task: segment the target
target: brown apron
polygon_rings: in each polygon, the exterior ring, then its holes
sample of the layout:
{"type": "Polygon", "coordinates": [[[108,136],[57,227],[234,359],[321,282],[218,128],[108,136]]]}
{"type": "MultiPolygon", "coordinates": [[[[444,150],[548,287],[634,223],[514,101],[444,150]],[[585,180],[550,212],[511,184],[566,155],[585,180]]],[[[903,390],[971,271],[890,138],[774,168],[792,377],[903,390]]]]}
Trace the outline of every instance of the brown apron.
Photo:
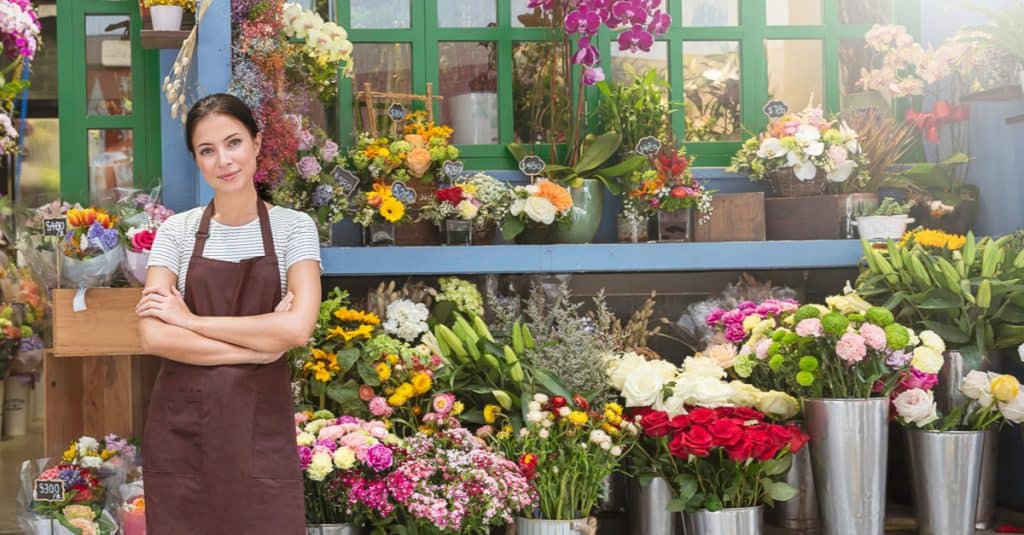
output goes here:
{"type": "MultiPolygon", "coordinates": [[[[263,534],[272,535],[299,534],[305,532],[303,488],[296,450],[290,377],[286,358],[267,365],[195,366],[164,359],[152,392],[143,441],[147,531],[151,535],[263,534]]],[[[244,316],[271,313],[281,298],[279,269],[265,203],[257,202],[265,255],[235,263],[202,257],[214,208],[212,200],[203,214],[188,268],[184,300],[194,314],[209,316],[244,316]]]]}

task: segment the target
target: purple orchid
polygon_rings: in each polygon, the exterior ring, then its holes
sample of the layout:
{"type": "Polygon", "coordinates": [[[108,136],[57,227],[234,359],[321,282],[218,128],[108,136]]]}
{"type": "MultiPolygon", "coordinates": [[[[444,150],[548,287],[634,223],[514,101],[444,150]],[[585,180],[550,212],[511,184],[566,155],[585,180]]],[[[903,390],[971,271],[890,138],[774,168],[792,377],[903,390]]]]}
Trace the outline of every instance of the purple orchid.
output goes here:
{"type": "Polygon", "coordinates": [[[600,63],[600,54],[597,48],[592,45],[589,37],[582,37],[579,41],[577,50],[572,59],[572,63],[579,65],[593,66],[600,63]]]}
{"type": "Polygon", "coordinates": [[[636,24],[629,30],[623,32],[619,35],[617,40],[621,51],[629,50],[634,53],[640,50],[646,52],[650,51],[654,41],[652,34],[643,30],[642,26],[636,24]]]}
{"type": "Polygon", "coordinates": [[[670,15],[659,10],[657,10],[652,14],[650,23],[648,24],[647,31],[653,34],[662,34],[666,32],[671,24],[671,17],[670,15]]]}
{"type": "Polygon", "coordinates": [[[598,66],[596,67],[586,66],[583,71],[582,75],[584,84],[590,86],[597,84],[605,79],[605,75],[602,68],[598,66]]]}
{"type": "Polygon", "coordinates": [[[586,35],[592,35],[598,32],[602,22],[602,19],[598,13],[591,9],[588,5],[584,3],[567,15],[564,22],[566,31],[568,34],[578,33],[586,35]]]}
{"type": "Polygon", "coordinates": [[[612,14],[618,19],[626,23],[637,25],[641,25],[646,23],[648,18],[649,13],[640,0],[621,0],[612,5],[612,14]]]}

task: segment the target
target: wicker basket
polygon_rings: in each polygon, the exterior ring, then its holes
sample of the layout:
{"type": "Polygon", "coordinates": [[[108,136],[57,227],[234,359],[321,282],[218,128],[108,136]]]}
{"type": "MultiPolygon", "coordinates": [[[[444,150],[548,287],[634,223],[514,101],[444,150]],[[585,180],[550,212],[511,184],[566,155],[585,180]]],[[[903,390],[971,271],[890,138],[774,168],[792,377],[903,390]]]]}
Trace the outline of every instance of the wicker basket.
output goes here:
{"type": "Polygon", "coordinates": [[[825,194],[827,183],[824,170],[819,169],[814,179],[807,181],[802,181],[797,178],[792,167],[787,166],[776,170],[768,174],[766,177],[771,197],[790,197],[815,196],[825,194]]]}

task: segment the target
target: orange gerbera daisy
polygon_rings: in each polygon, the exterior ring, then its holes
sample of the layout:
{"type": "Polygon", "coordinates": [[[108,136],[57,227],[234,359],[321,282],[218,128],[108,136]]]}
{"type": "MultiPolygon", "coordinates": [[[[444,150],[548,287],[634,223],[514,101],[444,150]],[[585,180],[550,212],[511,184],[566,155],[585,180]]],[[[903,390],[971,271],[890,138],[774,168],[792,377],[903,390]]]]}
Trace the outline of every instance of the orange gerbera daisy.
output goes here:
{"type": "Polygon", "coordinates": [[[555,207],[558,212],[565,212],[573,206],[573,202],[570,194],[566,189],[554,183],[547,180],[538,180],[536,184],[538,191],[537,195],[550,201],[555,207]]]}

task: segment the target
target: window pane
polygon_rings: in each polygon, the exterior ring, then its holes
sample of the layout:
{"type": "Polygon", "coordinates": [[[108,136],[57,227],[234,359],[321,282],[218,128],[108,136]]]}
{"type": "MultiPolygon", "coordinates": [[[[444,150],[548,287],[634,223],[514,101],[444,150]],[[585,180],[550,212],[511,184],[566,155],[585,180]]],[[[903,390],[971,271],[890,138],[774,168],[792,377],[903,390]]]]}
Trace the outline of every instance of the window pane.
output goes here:
{"type": "MultiPolygon", "coordinates": [[[[638,51],[634,53],[628,51],[621,51],[615,46],[611,47],[611,80],[617,83],[631,83],[636,75],[640,77],[652,69],[656,70],[660,79],[668,80],[668,44],[663,41],[656,41],[650,52],[638,51]]],[[[665,88],[667,97],[667,88],[665,88]]]]}
{"type": "Polygon", "coordinates": [[[766,20],[768,25],[818,25],[822,23],[822,0],[766,0],[766,20]]]}
{"type": "Polygon", "coordinates": [[[94,203],[113,198],[116,188],[129,188],[134,186],[133,159],[133,138],[131,129],[91,129],[87,131],[88,144],[89,177],[90,199],[94,203]]]}
{"type": "Polygon", "coordinates": [[[25,133],[19,180],[19,190],[18,197],[25,206],[39,206],[60,197],[60,162],[58,118],[30,118],[26,120],[25,133]]]}
{"type": "Polygon", "coordinates": [[[839,0],[839,12],[840,22],[844,24],[869,24],[878,23],[883,24],[890,23],[892,19],[892,0],[839,0]]]}
{"type": "Polygon", "coordinates": [[[439,92],[445,98],[441,102],[441,121],[454,129],[453,142],[461,144],[487,144],[498,143],[498,97],[496,55],[496,42],[441,42],[439,46],[439,92]]]}
{"type": "Polygon", "coordinates": [[[511,0],[512,27],[546,27],[551,25],[551,11],[544,12],[539,8],[528,9],[529,0],[511,0]]]}
{"type": "Polygon", "coordinates": [[[129,32],[130,20],[129,15],[106,15],[102,16],[87,16],[85,21],[86,71],[87,114],[92,115],[127,115],[132,113],[132,96],[131,43],[127,36],[129,32]]]}
{"type": "Polygon", "coordinates": [[[411,27],[410,0],[351,0],[350,13],[351,28],[356,29],[407,28],[411,27]]]}
{"type": "MultiPolygon", "coordinates": [[[[354,43],[353,55],[360,59],[354,64],[353,87],[354,94],[364,90],[365,83],[369,83],[372,91],[379,92],[412,93],[411,70],[411,45],[407,43],[354,43]]],[[[360,114],[355,118],[357,130],[369,130],[369,121],[365,106],[359,106],[360,114]]],[[[379,124],[386,124],[386,110],[391,101],[375,102],[379,124]]]]}
{"type": "Polygon", "coordinates": [[[734,41],[709,42],[683,42],[684,84],[686,99],[686,141],[738,140],[742,137],[740,99],[739,43],[734,41]]]}
{"type": "Polygon", "coordinates": [[[840,40],[839,56],[840,72],[840,105],[843,112],[857,109],[874,108],[885,114],[889,113],[889,103],[881,93],[875,91],[867,92],[858,83],[861,77],[862,69],[869,69],[881,67],[880,62],[872,62],[873,56],[862,38],[850,38],[840,40]]]}
{"type": "Polygon", "coordinates": [[[440,27],[485,27],[496,24],[496,0],[460,0],[456,2],[438,2],[437,11],[438,23],[440,27]]]}
{"type": "Polygon", "coordinates": [[[514,125],[516,142],[547,141],[553,139],[557,142],[564,142],[568,136],[569,113],[572,104],[568,92],[567,82],[561,72],[556,69],[553,74],[549,58],[563,55],[561,44],[557,46],[547,41],[540,42],[518,42],[514,44],[513,59],[513,67],[516,74],[513,83],[514,113],[515,120],[514,125]]]}
{"type": "Polygon", "coordinates": [[[782,100],[793,110],[800,110],[809,105],[823,105],[824,97],[823,68],[823,45],[821,41],[813,40],[767,40],[766,44],[768,76],[769,100],[782,100]]]}
{"type": "Polygon", "coordinates": [[[682,0],[682,25],[690,27],[711,26],[735,26],[739,24],[738,0],[682,0]]]}

